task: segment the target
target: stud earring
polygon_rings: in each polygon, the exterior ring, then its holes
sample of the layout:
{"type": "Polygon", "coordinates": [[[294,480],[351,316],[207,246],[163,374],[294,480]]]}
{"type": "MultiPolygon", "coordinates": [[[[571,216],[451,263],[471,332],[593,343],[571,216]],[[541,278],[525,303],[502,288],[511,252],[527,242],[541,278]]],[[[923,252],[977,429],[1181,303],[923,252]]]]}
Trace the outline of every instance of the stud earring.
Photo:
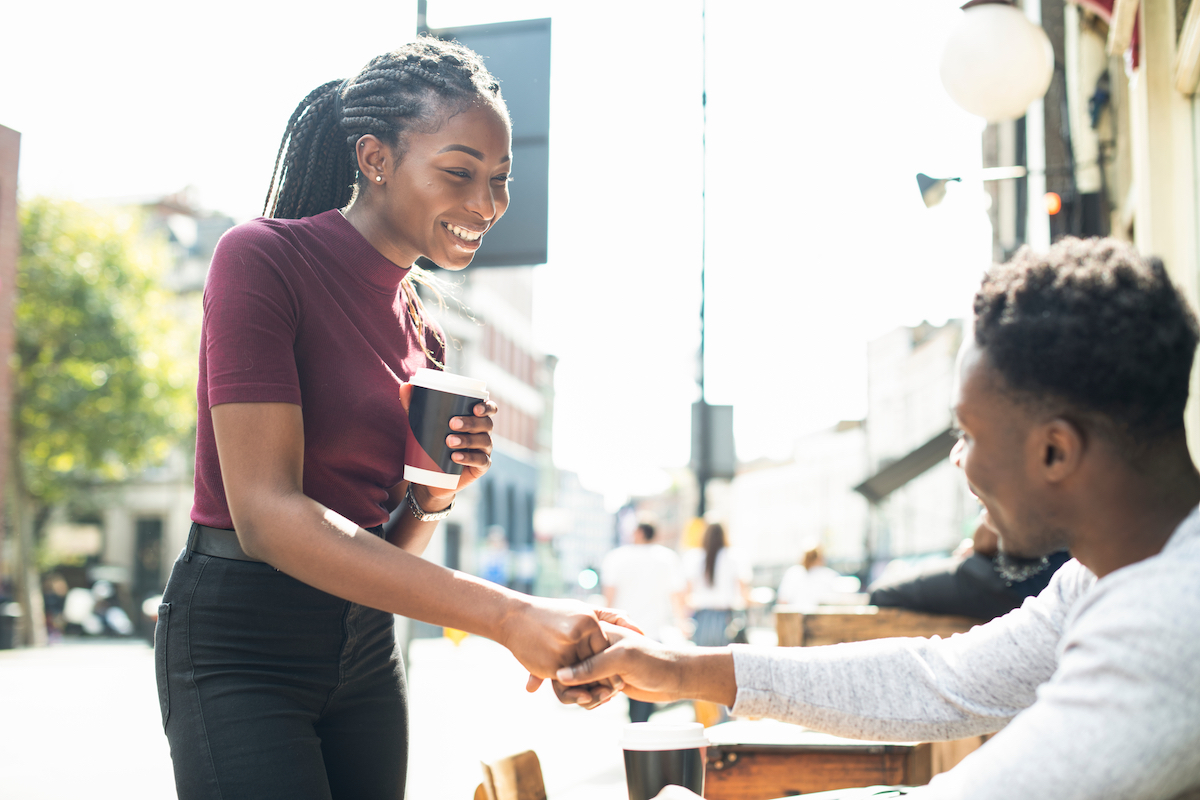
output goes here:
{"type": "Polygon", "coordinates": [[[377,182],[382,182],[382,176],[377,175],[375,178],[377,182]]]}

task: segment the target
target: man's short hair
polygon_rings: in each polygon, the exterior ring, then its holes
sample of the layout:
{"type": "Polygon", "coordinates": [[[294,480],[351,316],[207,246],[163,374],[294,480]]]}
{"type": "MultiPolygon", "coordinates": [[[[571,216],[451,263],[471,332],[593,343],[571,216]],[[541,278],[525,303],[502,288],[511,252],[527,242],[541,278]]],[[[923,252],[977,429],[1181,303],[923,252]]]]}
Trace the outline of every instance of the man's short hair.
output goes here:
{"type": "Polygon", "coordinates": [[[974,338],[1011,392],[1021,399],[1051,408],[1114,437],[1125,456],[1137,456],[1141,445],[1182,429],[1192,364],[1198,338],[1197,319],[1170,279],[1160,259],[1141,257],[1131,245],[1116,240],[1065,238],[1043,255],[1023,247],[1009,263],[996,266],[986,275],[974,301],[974,338]]]}
{"type": "Polygon", "coordinates": [[[648,542],[653,540],[656,534],[656,530],[653,524],[646,522],[642,522],[637,525],[637,529],[641,532],[645,540],[648,542]]]}

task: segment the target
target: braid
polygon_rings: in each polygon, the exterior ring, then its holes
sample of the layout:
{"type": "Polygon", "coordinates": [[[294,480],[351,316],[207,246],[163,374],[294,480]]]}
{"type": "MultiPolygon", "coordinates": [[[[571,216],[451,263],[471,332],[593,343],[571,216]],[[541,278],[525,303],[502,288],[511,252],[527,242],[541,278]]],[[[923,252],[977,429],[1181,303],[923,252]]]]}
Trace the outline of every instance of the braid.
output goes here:
{"type": "MultiPolygon", "coordinates": [[[[374,135],[390,147],[399,159],[403,157],[405,135],[411,131],[425,132],[444,118],[447,107],[458,111],[479,97],[490,102],[507,118],[507,112],[497,80],[490,74],[477,54],[460,44],[425,36],[370,61],[357,76],[345,81],[330,81],[307,95],[290,117],[277,155],[264,207],[264,217],[296,219],[347,206],[366,181],[357,171],[356,145],[361,136],[374,135]]],[[[427,325],[425,310],[414,284],[429,286],[442,303],[438,277],[414,264],[401,285],[409,315],[417,326],[426,355],[438,366],[442,366],[428,348],[423,332],[430,328],[444,350],[445,342],[436,326],[427,325]]]]}
{"type": "Polygon", "coordinates": [[[302,101],[290,118],[280,145],[264,208],[264,216],[280,218],[298,218],[341,206],[349,202],[355,167],[345,152],[344,139],[340,134],[336,112],[338,104],[337,94],[342,82],[332,81],[317,88],[302,101]]]}

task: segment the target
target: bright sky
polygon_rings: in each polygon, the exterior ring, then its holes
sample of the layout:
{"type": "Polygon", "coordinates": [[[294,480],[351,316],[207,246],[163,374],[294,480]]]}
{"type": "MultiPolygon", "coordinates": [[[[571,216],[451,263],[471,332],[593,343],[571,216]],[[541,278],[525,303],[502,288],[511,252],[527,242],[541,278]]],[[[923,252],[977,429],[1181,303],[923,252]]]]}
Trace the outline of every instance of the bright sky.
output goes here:
{"type": "MultiPolygon", "coordinates": [[[[617,13],[611,4],[524,0],[429,0],[429,23],[435,27],[550,15],[553,19],[550,262],[535,271],[535,335],[540,349],[558,356],[555,459],[611,498],[663,488],[666,469],[687,463],[699,334],[701,242],[706,239],[708,317],[706,375],[708,401],[735,405],[735,435],[741,459],[786,455],[795,436],[865,414],[865,343],[896,326],[963,315],[990,254],[990,233],[981,183],[951,184],[946,202],[932,210],[921,204],[914,174],[970,175],[979,169],[982,121],[957,109],[943,91],[936,72],[944,38],[959,17],[961,0],[829,2],[814,0],[708,0],[707,61],[701,57],[701,0],[639,3],[636,13],[617,13]],[[702,236],[701,85],[707,63],[707,237],[702,236]]],[[[338,7],[307,0],[181,4],[144,0],[10,4],[3,14],[11,35],[0,53],[0,124],[22,131],[21,192],[81,199],[160,196],[193,185],[203,206],[244,219],[259,214],[283,125],[299,100],[319,83],[355,73],[366,61],[415,35],[415,1],[364,0],[338,7]]]]}

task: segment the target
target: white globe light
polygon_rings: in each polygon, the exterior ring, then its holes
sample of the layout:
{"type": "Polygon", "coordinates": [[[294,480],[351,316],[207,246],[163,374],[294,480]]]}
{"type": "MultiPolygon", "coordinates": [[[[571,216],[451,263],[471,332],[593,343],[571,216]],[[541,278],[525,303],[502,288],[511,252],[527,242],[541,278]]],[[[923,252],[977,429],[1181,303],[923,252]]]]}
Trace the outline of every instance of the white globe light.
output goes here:
{"type": "Polygon", "coordinates": [[[963,17],[948,39],[940,65],[941,80],[950,97],[963,109],[993,122],[1017,119],[1024,115],[1029,104],[1046,93],[1053,75],[1054,59],[1052,46],[1043,29],[1029,21],[1022,11],[1006,3],[988,3],[964,9],[963,17]]]}

